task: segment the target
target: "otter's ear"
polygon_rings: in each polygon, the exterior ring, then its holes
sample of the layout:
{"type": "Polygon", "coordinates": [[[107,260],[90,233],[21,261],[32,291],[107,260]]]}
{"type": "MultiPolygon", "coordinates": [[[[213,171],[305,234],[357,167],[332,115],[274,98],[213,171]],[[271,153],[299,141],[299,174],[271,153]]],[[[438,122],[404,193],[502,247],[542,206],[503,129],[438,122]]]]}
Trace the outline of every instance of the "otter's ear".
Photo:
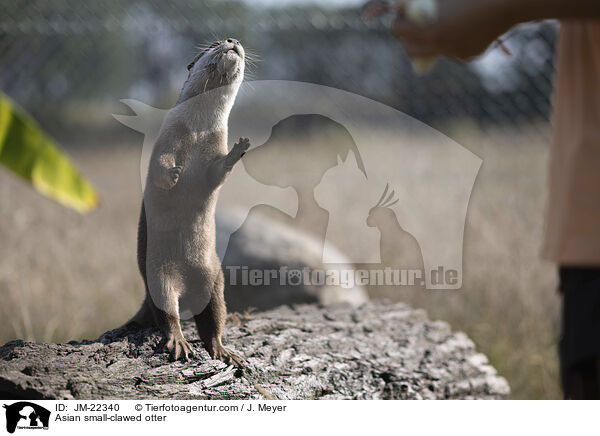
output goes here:
{"type": "Polygon", "coordinates": [[[195,64],[195,62],[192,62],[187,65],[187,70],[190,71],[193,67],[195,64]]]}

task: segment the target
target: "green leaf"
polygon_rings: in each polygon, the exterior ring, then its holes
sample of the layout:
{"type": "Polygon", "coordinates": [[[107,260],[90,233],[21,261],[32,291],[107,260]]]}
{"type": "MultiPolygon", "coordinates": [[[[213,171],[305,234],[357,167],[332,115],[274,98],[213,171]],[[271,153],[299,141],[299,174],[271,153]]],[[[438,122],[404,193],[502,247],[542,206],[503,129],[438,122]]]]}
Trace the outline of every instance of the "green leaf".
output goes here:
{"type": "Polygon", "coordinates": [[[95,208],[98,203],[98,197],[93,187],[80,173],[67,156],[60,151],[55,143],[24,110],[19,107],[4,94],[0,92],[0,163],[31,183],[36,190],[62,204],[83,213],[95,208]]]}

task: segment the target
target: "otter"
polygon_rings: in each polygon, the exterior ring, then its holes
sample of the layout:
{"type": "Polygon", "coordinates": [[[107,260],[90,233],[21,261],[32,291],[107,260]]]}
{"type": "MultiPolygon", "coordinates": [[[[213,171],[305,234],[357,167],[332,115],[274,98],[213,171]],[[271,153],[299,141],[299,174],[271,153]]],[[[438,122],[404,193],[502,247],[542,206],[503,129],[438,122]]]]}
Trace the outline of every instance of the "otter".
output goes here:
{"type": "Polygon", "coordinates": [[[219,189],[235,165],[250,147],[249,139],[243,137],[227,152],[228,118],[244,74],[245,52],[240,42],[231,37],[211,44],[199,52],[188,66],[189,73],[176,104],[167,114],[160,129],[150,160],[139,221],[138,238],[138,265],[145,284],[146,296],[141,308],[127,324],[159,328],[164,336],[158,351],[167,351],[171,360],[188,360],[194,354],[181,329],[180,314],[193,314],[199,336],[211,357],[241,367],[244,359],[223,347],[222,338],[226,315],[224,295],[224,277],[216,250],[215,211],[219,189]]]}

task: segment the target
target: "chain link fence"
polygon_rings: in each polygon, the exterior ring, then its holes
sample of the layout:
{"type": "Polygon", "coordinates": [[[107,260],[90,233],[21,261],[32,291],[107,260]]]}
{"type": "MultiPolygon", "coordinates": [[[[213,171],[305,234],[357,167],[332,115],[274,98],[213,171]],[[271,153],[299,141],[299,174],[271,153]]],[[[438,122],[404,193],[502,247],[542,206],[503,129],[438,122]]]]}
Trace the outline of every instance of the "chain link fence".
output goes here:
{"type": "Polygon", "coordinates": [[[248,73],[250,79],[278,79],[304,81],[340,88],[383,102],[430,124],[440,125],[448,121],[469,119],[481,126],[536,126],[540,134],[546,135],[552,85],[554,45],[558,26],[555,22],[530,23],[514,28],[504,40],[512,55],[493,47],[480,58],[465,65],[443,59],[425,76],[415,75],[401,45],[389,35],[389,17],[366,22],[362,21],[360,8],[333,9],[307,5],[272,8],[254,7],[250,3],[207,1],[132,2],[128,1],[82,2],[74,0],[4,2],[0,16],[0,88],[33,113],[47,127],[71,122],[82,124],[95,120],[91,109],[113,104],[122,98],[136,98],[151,104],[168,106],[185,78],[187,62],[193,57],[197,45],[228,36],[237,37],[260,58],[248,73]]]}
{"type": "MultiPolygon", "coordinates": [[[[285,0],[274,9],[246,1],[191,0],[149,1],[7,0],[0,3],[0,88],[33,114],[69,153],[101,193],[102,207],[84,218],[47,202],[6,171],[0,170],[0,238],[2,245],[0,271],[0,341],[18,337],[47,341],[65,341],[95,336],[122,323],[139,308],[142,286],[135,261],[135,236],[141,198],[139,157],[142,139],[139,134],[117,122],[110,114],[129,112],[118,100],[132,98],[163,109],[173,104],[187,74],[186,67],[201,45],[229,36],[237,38],[258,58],[247,69],[247,79],[272,79],[304,81],[343,89],[389,105],[437,128],[484,159],[473,190],[464,232],[464,293],[402,292],[378,290],[372,296],[404,301],[427,310],[432,319],[443,319],[467,333],[511,384],[515,398],[560,398],[555,344],[559,324],[553,267],[538,260],[542,223],[555,43],[558,25],[553,21],[522,24],[503,37],[511,56],[496,46],[468,65],[441,59],[428,74],[417,77],[399,42],[389,35],[391,16],[363,23],[359,7],[338,8],[294,3],[285,0]]],[[[439,165],[403,186],[401,174],[389,159],[390,187],[407,192],[415,185],[437,187],[448,162],[439,158],[439,165]]],[[[358,195],[354,185],[342,185],[348,199],[358,195]]],[[[428,147],[428,142],[417,137],[413,148],[428,147]]],[[[347,199],[348,214],[361,212],[347,199]]],[[[391,146],[396,132],[390,128],[391,146]]]]}

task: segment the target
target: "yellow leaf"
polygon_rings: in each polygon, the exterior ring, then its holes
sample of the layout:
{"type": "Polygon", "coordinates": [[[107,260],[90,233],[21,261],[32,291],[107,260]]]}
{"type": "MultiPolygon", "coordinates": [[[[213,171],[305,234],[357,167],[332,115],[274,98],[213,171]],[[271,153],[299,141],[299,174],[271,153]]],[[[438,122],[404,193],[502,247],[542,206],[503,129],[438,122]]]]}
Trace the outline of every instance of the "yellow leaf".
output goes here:
{"type": "Polygon", "coordinates": [[[19,107],[4,94],[0,92],[0,163],[31,183],[35,189],[50,198],[81,213],[86,212],[96,207],[98,203],[98,197],[92,185],[80,173],[67,156],[60,151],[55,143],[23,109],[19,107]]]}

